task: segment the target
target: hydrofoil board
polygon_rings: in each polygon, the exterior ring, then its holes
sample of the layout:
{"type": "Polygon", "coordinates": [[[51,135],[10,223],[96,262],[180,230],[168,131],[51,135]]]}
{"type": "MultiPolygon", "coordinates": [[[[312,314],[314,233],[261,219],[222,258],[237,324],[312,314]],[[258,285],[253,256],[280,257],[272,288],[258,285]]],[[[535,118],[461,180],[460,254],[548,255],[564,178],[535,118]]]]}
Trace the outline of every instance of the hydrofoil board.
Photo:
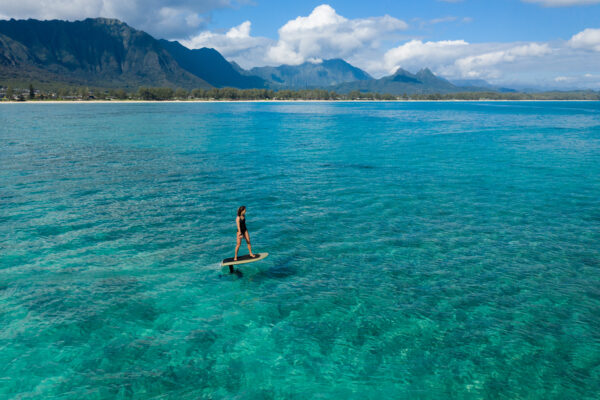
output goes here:
{"type": "Polygon", "coordinates": [[[265,258],[270,254],[268,253],[257,253],[254,255],[258,257],[253,258],[249,255],[239,256],[237,260],[235,260],[235,262],[233,257],[224,259],[222,262],[222,266],[230,266],[254,262],[261,260],[265,258]]]}

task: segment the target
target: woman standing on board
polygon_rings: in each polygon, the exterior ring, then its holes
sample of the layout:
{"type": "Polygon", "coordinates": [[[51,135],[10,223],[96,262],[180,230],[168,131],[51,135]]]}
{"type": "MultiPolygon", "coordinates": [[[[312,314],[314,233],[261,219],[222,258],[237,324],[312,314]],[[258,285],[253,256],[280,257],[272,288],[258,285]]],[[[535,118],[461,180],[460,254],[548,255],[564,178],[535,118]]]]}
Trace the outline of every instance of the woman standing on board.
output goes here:
{"type": "Polygon", "coordinates": [[[250,241],[249,234],[246,227],[246,221],[245,217],[246,211],[246,206],[241,206],[238,208],[236,221],[237,229],[237,242],[236,246],[235,251],[234,261],[237,261],[238,257],[238,252],[241,244],[242,238],[245,238],[247,243],[250,257],[253,258],[259,257],[252,253],[251,245],[250,241]]]}

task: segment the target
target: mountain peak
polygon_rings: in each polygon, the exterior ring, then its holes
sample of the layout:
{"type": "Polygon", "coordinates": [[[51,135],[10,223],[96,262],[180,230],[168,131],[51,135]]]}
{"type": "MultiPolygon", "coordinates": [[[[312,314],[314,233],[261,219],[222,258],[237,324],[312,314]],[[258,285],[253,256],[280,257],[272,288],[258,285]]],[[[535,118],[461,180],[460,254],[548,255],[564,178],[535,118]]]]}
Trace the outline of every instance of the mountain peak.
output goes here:
{"type": "Polygon", "coordinates": [[[368,73],[350,64],[343,59],[335,58],[323,60],[318,63],[307,61],[299,65],[283,65],[276,67],[255,67],[249,71],[250,74],[257,75],[266,80],[271,82],[273,88],[304,88],[327,87],[345,82],[358,81],[364,81],[372,78],[368,73]]]}
{"type": "Polygon", "coordinates": [[[87,22],[95,22],[100,24],[109,25],[123,25],[128,26],[126,23],[118,19],[112,18],[96,17],[98,18],[87,18],[82,21],[87,22]]]}
{"type": "Polygon", "coordinates": [[[444,79],[435,75],[429,68],[424,68],[414,74],[402,68],[398,68],[392,75],[386,76],[379,79],[374,79],[363,81],[350,82],[336,86],[335,90],[341,93],[347,93],[354,90],[358,90],[362,92],[373,92],[394,94],[396,95],[418,93],[422,94],[441,93],[452,93],[461,91],[461,89],[444,79]]]}
{"type": "Polygon", "coordinates": [[[398,82],[417,84],[420,84],[421,82],[417,77],[417,76],[402,68],[398,68],[395,73],[390,76],[391,80],[398,82]]]}
{"type": "Polygon", "coordinates": [[[422,68],[422,69],[418,71],[416,75],[419,76],[435,76],[430,69],[426,67],[427,68],[422,68]]]}
{"type": "Polygon", "coordinates": [[[322,63],[335,64],[346,65],[350,65],[349,63],[342,59],[338,58],[334,58],[330,59],[326,59],[322,61],[322,63]]]}
{"type": "Polygon", "coordinates": [[[401,67],[400,67],[396,69],[396,71],[391,75],[393,76],[402,75],[409,76],[413,76],[413,74],[401,67]]]}

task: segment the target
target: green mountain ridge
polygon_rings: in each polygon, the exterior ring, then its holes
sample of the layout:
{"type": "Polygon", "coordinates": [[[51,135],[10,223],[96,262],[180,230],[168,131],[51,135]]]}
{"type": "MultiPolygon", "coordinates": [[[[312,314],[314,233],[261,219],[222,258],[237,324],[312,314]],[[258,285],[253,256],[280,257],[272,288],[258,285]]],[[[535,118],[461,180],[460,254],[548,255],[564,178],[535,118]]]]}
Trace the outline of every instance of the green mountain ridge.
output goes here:
{"type": "Polygon", "coordinates": [[[376,80],[364,71],[341,59],[334,59],[291,65],[256,67],[246,71],[234,62],[229,62],[216,50],[211,48],[189,49],[176,41],[158,40],[115,19],[97,18],[72,22],[57,20],[44,21],[36,20],[0,20],[0,83],[6,86],[8,82],[58,84],[137,90],[140,86],[194,89],[202,89],[231,87],[241,89],[325,89],[342,93],[357,91],[396,95],[411,94],[455,93],[469,91],[496,90],[489,85],[461,87],[435,75],[427,67],[414,74],[400,68],[393,74],[376,80]]]}
{"type": "Polygon", "coordinates": [[[432,94],[437,93],[442,94],[463,92],[470,91],[480,91],[491,90],[478,87],[461,87],[453,84],[445,79],[435,75],[427,68],[422,69],[414,74],[403,69],[399,68],[394,74],[377,79],[349,82],[337,85],[332,89],[340,93],[348,93],[354,91],[365,92],[386,93],[394,95],[411,94],[432,94]]]}
{"type": "Polygon", "coordinates": [[[31,20],[0,20],[0,79],[25,80],[32,80],[40,82],[61,82],[69,84],[130,89],[145,85],[156,86],[196,88],[207,88],[212,87],[206,81],[182,69],[169,53],[150,34],[131,28],[127,24],[113,19],[98,18],[71,22],[56,20],[47,21],[31,20]]]}
{"type": "Polygon", "coordinates": [[[306,62],[299,65],[283,65],[275,67],[268,66],[262,67],[255,67],[247,71],[246,74],[258,76],[271,83],[272,88],[304,89],[305,88],[328,88],[334,85],[346,82],[367,80],[372,78],[368,73],[352,65],[341,59],[330,59],[319,62],[306,62]]]}
{"type": "Polygon", "coordinates": [[[218,87],[233,87],[241,89],[256,88],[263,88],[267,86],[267,82],[263,79],[259,77],[246,75],[236,68],[229,62],[216,50],[211,48],[189,49],[176,41],[168,41],[160,38],[159,42],[177,62],[182,68],[196,76],[200,77],[213,86],[218,87]]]}

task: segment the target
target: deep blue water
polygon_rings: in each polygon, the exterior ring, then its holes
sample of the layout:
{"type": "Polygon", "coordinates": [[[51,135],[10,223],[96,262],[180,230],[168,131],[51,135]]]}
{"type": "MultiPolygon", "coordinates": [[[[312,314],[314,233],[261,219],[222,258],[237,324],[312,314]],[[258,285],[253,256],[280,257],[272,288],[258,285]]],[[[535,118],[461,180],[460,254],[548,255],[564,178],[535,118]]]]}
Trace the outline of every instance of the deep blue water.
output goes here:
{"type": "Polygon", "coordinates": [[[196,399],[200,398],[271,399],[597,399],[600,392],[600,102],[383,103],[318,103],[0,104],[0,399],[196,399]],[[241,267],[238,275],[221,269],[219,260],[234,255],[236,209],[245,204],[254,251],[272,253],[266,260],[241,267]]]}

